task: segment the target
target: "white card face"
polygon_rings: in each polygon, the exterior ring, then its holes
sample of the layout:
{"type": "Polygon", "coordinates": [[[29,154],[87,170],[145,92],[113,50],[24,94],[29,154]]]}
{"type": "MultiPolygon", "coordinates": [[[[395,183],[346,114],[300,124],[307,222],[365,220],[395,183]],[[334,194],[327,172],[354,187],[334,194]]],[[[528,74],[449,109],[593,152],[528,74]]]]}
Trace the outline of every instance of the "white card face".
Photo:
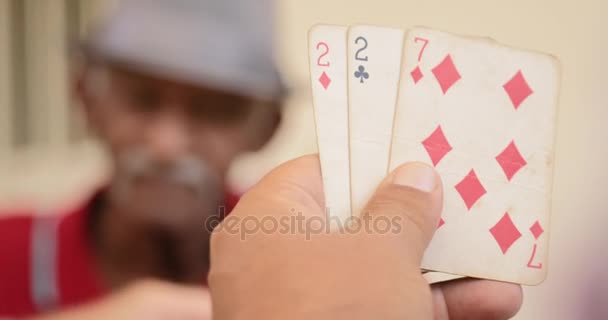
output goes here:
{"type": "Polygon", "coordinates": [[[349,111],[350,155],[351,177],[351,197],[353,214],[358,215],[366,204],[374,190],[387,174],[393,120],[398,88],[404,32],[398,29],[376,27],[370,26],[354,26],[349,29],[348,36],[348,75],[349,111]]]}
{"type": "Polygon", "coordinates": [[[337,221],[333,218],[338,218],[343,222],[351,216],[350,200],[349,144],[348,139],[348,111],[346,42],[347,28],[342,26],[316,25],[309,31],[309,50],[311,82],[316,126],[327,213],[329,214],[333,229],[337,221]]]}
{"type": "Polygon", "coordinates": [[[423,278],[427,281],[428,284],[433,284],[445,282],[459,279],[466,278],[465,276],[451,274],[439,272],[431,271],[423,274],[423,278]]]}
{"type": "Polygon", "coordinates": [[[442,177],[444,188],[444,208],[440,225],[423,259],[422,268],[455,274],[527,284],[538,284],[544,280],[547,268],[547,261],[555,128],[560,75],[557,61],[550,56],[504,47],[488,39],[462,37],[423,28],[416,28],[407,33],[404,48],[404,60],[391,154],[391,169],[407,161],[421,161],[434,165],[442,177]]]}

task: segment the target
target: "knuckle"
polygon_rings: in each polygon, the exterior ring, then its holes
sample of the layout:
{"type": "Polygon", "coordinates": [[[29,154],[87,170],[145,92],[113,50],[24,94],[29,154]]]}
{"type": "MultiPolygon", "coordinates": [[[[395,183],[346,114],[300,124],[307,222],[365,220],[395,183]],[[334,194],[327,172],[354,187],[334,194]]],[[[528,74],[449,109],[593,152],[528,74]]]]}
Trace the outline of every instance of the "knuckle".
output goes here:
{"type": "Polygon", "coordinates": [[[279,202],[285,202],[291,204],[309,208],[321,208],[315,197],[308,188],[299,183],[291,179],[286,179],[279,182],[276,189],[274,194],[279,202]]]}

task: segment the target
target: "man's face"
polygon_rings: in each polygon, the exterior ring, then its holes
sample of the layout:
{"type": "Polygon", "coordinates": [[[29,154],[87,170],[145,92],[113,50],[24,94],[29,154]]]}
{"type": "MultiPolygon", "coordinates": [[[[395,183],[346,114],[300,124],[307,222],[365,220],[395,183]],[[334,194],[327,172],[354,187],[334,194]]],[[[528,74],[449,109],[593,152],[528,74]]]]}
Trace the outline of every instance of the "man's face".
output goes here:
{"type": "Polygon", "coordinates": [[[234,158],[244,151],[259,148],[270,138],[278,122],[279,112],[277,105],[269,103],[260,103],[235,95],[144,75],[117,68],[89,68],[84,77],[79,92],[87,111],[88,120],[110,150],[115,167],[111,188],[113,199],[132,212],[134,218],[142,222],[178,228],[201,224],[203,218],[214,213],[222,202],[225,174],[234,158]]]}

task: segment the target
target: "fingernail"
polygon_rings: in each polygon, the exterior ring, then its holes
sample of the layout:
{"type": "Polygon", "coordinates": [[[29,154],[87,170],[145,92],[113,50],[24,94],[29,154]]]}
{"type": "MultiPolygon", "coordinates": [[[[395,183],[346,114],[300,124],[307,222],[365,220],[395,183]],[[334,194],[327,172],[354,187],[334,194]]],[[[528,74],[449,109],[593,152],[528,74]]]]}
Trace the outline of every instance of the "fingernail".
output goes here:
{"type": "Polygon", "coordinates": [[[437,182],[435,172],[433,168],[425,164],[418,162],[414,162],[402,166],[398,168],[393,177],[393,183],[400,185],[414,188],[426,192],[430,192],[435,189],[437,182]]]}

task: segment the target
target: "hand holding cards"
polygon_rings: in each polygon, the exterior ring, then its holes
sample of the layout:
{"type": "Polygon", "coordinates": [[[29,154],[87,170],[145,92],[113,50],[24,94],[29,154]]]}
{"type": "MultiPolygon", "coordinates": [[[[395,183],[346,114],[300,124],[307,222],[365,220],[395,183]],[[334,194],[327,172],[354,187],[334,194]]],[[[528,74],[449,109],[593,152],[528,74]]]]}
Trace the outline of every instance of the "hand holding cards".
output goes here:
{"type": "Polygon", "coordinates": [[[542,282],[546,278],[555,128],[560,75],[557,61],[552,56],[506,47],[486,38],[463,37],[424,28],[415,28],[405,33],[398,29],[363,26],[344,27],[332,26],[316,26],[311,31],[309,40],[312,85],[322,171],[329,215],[343,218],[358,214],[383,177],[392,169],[405,162],[422,161],[434,166],[441,176],[444,184],[444,209],[438,229],[424,256],[421,268],[431,271],[533,285],[542,282]]]}

